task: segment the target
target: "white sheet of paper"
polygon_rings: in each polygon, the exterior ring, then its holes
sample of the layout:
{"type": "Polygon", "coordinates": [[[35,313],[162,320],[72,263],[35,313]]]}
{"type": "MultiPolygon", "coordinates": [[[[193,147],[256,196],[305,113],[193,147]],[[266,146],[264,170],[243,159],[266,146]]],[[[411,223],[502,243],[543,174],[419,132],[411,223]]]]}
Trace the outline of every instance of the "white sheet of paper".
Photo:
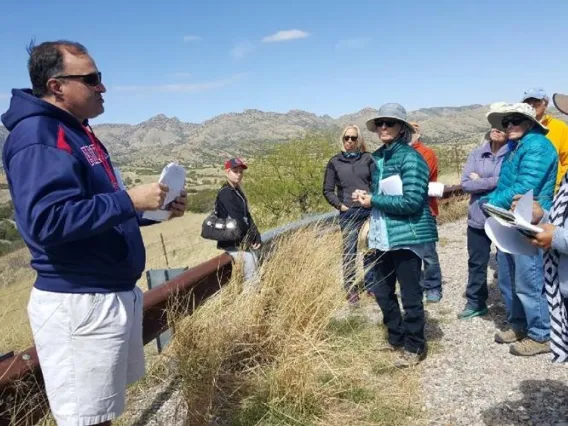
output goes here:
{"type": "Polygon", "coordinates": [[[531,189],[518,200],[517,204],[513,213],[515,217],[517,225],[538,233],[543,231],[543,229],[538,227],[531,224],[532,215],[533,195],[533,190],[531,189]]]}
{"type": "Polygon", "coordinates": [[[489,217],[485,223],[485,231],[487,235],[496,246],[500,250],[506,253],[532,256],[537,254],[537,249],[530,244],[529,240],[516,229],[509,225],[505,225],[501,223],[493,217],[489,217]]]}
{"type": "Polygon", "coordinates": [[[399,175],[397,174],[384,179],[379,182],[379,188],[381,193],[385,195],[403,195],[403,188],[402,181],[399,175]]]}
{"type": "Polygon", "coordinates": [[[165,166],[158,181],[160,183],[166,184],[169,188],[169,190],[160,209],[153,211],[148,211],[144,212],[142,217],[150,220],[159,221],[165,221],[171,216],[171,212],[167,210],[169,204],[177,198],[180,194],[185,185],[185,169],[178,164],[172,162],[165,166]]]}

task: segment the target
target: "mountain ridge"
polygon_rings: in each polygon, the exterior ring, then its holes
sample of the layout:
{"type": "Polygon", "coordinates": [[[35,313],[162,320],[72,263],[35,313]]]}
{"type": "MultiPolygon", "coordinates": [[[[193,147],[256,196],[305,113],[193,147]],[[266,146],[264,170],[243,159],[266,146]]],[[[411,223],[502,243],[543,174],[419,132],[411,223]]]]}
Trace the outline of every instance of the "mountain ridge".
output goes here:
{"type": "MultiPolygon", "coordinates": [[[[304,137],[309,132],[318,131],[338,134],[343,127],[349,124],[358,124],[368,144],[372,147],[378,144],[377,137],[365,129],[365,122],[378,114],[377,108],[365,107],[358,111],[333,118],[327,114],[319,115],[296,108],[284,113],[251,109],[221,114],[199,123],[183,122],[177,116],[169,117],[161,113],[137,124],[100,123],[92,127],[103,143],[107,146],[117,163],[144,166],[152,166],[175,160],[187,165],[213,164],[231,155],[252,155],[265,151],[270,145],[304,137]]],[[[464,143],[479,142],[489,127],[485,115],[489,106],[478,104],[422,108],[408,113],[408,120],[420,123],[425,140],[430,143],[464,143]]],[[[3,144],[9,132],[0,125],[0,148],[3,144]]],[[[566,120],[561,116],[551,109],[552,114],[566,120]]]]}

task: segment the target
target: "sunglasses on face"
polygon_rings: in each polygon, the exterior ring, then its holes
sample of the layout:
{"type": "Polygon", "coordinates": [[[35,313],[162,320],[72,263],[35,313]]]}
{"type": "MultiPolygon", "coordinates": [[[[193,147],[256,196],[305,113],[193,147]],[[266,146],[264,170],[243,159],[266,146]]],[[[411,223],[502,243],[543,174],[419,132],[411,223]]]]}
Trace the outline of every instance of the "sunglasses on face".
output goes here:
{"type": "Polygon", "coordinates": [[[392,120],[382,120],[378,119],[374,121],[375,126],[378,128],[382,128],[384,124],[386,127],[390,128],[394,127],[397,123],[396,121],[392,120]]]}
{"type": "Polygon", "coordinates": [[[80,80],[85,84],[89,86],[94,87],[102,84],[102,72],[95,72],[90,74],[80,75],[62,75],[56,76],[53,78],[64,79],[76,79],[80,80]]]}
{"type": "Polygon", "coordinates": [[[350,140],[354,142],[356,142],[358,138],[358,136],[349,136],[345,135],[344,137],[344,141],[346,142],[350,140]]]}
{"type": "Polygon", "coordinates": [[[526,120],[526,118],[524,117],[507,117],[503,118],[502,123],[501,123],[504,129],[505,129],[511,124],[515,126],[519,126],[522,122],[526,120]]]}

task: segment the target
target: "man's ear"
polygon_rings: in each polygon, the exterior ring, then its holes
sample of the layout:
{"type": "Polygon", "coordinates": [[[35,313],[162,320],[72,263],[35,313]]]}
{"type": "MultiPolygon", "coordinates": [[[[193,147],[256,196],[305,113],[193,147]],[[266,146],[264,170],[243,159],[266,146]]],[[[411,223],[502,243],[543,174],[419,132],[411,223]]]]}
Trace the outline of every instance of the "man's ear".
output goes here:
{"type": "Polygon", "coordinates": [[[62,87],[64,83],[60,80],[55,78],[52,78],[48,80],[46,84],[47,88],[47,94],[59,98],[63,96],[63,94],[62,87]]]}

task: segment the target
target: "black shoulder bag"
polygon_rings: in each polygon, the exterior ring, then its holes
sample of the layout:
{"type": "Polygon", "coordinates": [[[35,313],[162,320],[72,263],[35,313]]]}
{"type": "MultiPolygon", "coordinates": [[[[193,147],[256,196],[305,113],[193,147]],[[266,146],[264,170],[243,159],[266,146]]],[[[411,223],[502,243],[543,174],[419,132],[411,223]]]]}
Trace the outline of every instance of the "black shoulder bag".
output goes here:
{"type": "Polygon", "coordinates": [[[214,211],[203,220],[201,235],[202,238],[221,242],[228,242],[239,241],[242,237],[242,230],[240,229],[237,221],[229,216],[226,219],[218,217],[217,198],[215,201],[214,211]]]}

